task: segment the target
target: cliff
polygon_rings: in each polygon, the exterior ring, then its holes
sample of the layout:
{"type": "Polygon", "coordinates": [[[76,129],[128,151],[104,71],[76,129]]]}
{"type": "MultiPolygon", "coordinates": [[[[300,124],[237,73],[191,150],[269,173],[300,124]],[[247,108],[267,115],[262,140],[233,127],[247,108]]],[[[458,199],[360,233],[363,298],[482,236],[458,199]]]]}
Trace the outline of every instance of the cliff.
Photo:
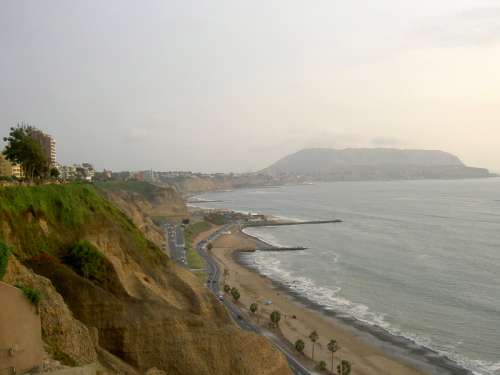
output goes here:
{"type": "MultiPolygon", "coordinates": [[[[99,358],[101,362],[112,363],[124,370],[116,371],[123,373],[143,373],[154,367],[169,374],[253,374],[286,375],[290,374],[286,361],[264,338],[242,331],[235,326],[223,308],[193,274],[177,266],[151,241],[147,239],[128,217],[89,185],[71,184],[0,188],[0,239],[7,243],[14,253],[10,258],[7,281],[13,283],[21,280],[40,289],[42,293],[41,317],[43,326],[43,336],[48,352],[70,364],[85,364],[99,358]]],[[[122,208],[127,208],[123,197],[122,208]]]]}
{"type": "Polygon", "coordinates": [[[166,178],[162,179],[162,182],[173,187],[182,194],[190,194],[221,190],[230,190],[240,188],[246,188],[268,186],[277,185],[282,183],[282,181],[265,174],[258,174],[250,173],[241,175],[227,174],[205,175],[199,175],[193,174],[189,176],[185,176],[172,178],[166,178]]]}
{"type": "Polygon", "coordinates": [[[163,221],[167,218],[174,220],[180,220],[188,217],[188,212],[184,201],[180,194],[173,187],[162,187],[151,184],[147,182],[135,181],[120,182],[114,181],[102,182],[97,184],[98,191],[102,193],[106,198],[123,211],[144,234],[151,241],[160,247],[166,243],[163,233],[160,228],[155,225],[154,220],[163,221]]]}
{"type": "Polygon", "coordinates": [[[404,179],[474,178],[479,177],[489,177],[490,173],[486,169],[467,167],[456,156],[442,151],[426,150],[371,149],[346,149],[342,150],[328,149],[306,149],[283,158],[261,172],[274,177],[295,176],[308,179],[332,181],[341,180],[381,180],[404,179]]]}

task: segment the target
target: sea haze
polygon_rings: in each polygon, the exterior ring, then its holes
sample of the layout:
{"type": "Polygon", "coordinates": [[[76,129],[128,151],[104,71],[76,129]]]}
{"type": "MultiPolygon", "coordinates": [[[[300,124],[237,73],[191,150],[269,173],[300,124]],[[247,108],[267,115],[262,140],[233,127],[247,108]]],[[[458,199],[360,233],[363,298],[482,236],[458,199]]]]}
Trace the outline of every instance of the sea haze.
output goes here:
{"type": "Polygon", "coordinates": [[[316,225],[245,229],[248,233],[277,244],[306,246],[309,250],[296,252],[258,252],[245,256],[262,273],[287,285],[310,300],[335,311],[381,327],[394,334],[402,335],[453,359],[478,374],[500,374],[500,178],[478,180],[379,182],[344,182],[233,191],[204,194],[199,198],[224,201],[202,204],[207,208],[228,208],[245,212],[256,212],[302,220],[339,218],[345,221],[340,224],[316,225]]]}

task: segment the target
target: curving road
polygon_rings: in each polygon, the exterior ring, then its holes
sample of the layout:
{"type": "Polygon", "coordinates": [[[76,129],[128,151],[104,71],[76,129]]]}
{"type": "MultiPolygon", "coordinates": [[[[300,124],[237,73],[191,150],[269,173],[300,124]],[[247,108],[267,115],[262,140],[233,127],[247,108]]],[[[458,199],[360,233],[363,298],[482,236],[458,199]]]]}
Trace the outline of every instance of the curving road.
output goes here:
{"type": "MultiPolygon", "coordinates": [[[[260,328],[249,321],[237,306],[227,299],[223,299],[222,302],[235,322],[243,329],[249,331],[265,336],[273,345],[285,355],[290,367],[294,374],[299,375],[309,375],[313,374],[298,361],[295,357],[285,346],[281,339],[266,331],[262,331],[260,328]]],[[[206,244],[214,241],[221,236],[223,232],[228,231],[232,224],[226,224],[206,239],[197,244],[196,249],[205,262],[207,271],[211,275],[207,284],[208,287],[218,299],[221,292],[219,285],[220,277],[220,270],[218,264],[206,250],[206,244]]]]}

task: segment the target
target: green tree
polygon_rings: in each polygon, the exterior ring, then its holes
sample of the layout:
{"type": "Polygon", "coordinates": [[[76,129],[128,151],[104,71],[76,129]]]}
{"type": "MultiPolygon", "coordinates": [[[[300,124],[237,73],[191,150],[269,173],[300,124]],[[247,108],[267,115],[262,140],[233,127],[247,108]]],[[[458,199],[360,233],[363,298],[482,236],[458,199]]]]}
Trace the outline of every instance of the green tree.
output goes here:
{"type": "Polygon", "coordinates": [[[231,290],[231,294],[234,300],[237,301],[238,301],[240,297],[240,293],[238,289],[234,287],[231,290]]]}
{"type": "Polygon", "coordinates": [[[349,361],[343,360],[342,360],[340,364],[337,366],[337,370],[339,375],[349,375],[351,372],[351,364],[349,361]]]}
{"type": "Polygon", "coordinates": [[[230,293],[231,289],[231,287],[227,284],[225,284],[224,287],[224,292],[229,293],[230,293]]]}
{"type": "Polygon", "coordinates": [[[318,333],[314,330],[314,332],[313,330],[309,336],[310,341],[311,339],[312,345],[312,360],[314,360],[314,354],[316,341],[320,338],[319,337],[318,333]]]}
{"type": "Polygon", "coordinates": [[[51,178],[55,178],[55,179],[59,178],[60,174],[59,169],[58,169],[54,167],[50,169],[50,176],[51,178]]]}
{"type": "Polygon", "coordinates": [[[49,171],[49,167],[48,162],[42,150],[41,146],[30,134],[35,128],[31,126],[23,124],[16,127],[11,127],[10,132],[8,137],[4,137],[3,140],[7,143],[3,153],[6,159],[13,163],[20,164],[24,171],[26,178],[30,179],[46,177],[49,171]]]}
{"type": "Polygon", "coordinates": [[[281,314],[279,311],[275,310],[270,314],[270,319],[273,326],[274,327],[278,327],[280,319],[281,319],[281,314]]]}
{"type": "Polygon", "coordinates": [[[207,246],[207,250],[210,251],[213,249],[213,244],[212,243],[208,243],[207,246]]]}
{"type": "Polygon", "coordinates": [[[301,353],[303,353],[303,352],[305,348],[305,344],[303,340],[299,339],[295,342],[294,346],[297,351],[301,353]]]}
{"type": "Polygon", "coordinates": [[[334,353],[338,351],[339,349],[338,345],[336,340],[333,339],[329,341],[329,342],[327,345],[328,350],[330,351],[332,355],[331,360],[331,370],[333,373],[334,369],[334,353]]]}
{"type": "Polygon", "coordinates": [[[182,224],[187,225],[190,223],[190,219],[188,218],[186,218],[182,220],[182,224]]]}

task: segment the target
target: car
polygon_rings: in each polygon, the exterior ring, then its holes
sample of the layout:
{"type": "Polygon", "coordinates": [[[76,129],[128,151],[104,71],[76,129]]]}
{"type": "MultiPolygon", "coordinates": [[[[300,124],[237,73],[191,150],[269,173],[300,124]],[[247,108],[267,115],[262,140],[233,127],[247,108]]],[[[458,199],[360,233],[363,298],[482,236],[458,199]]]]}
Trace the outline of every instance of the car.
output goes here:
{"type": "Polygon", "coordinates": [[[264,305],[271,305],[273,303],[272,300],[268,300],[264,302],[264,305]]]}

